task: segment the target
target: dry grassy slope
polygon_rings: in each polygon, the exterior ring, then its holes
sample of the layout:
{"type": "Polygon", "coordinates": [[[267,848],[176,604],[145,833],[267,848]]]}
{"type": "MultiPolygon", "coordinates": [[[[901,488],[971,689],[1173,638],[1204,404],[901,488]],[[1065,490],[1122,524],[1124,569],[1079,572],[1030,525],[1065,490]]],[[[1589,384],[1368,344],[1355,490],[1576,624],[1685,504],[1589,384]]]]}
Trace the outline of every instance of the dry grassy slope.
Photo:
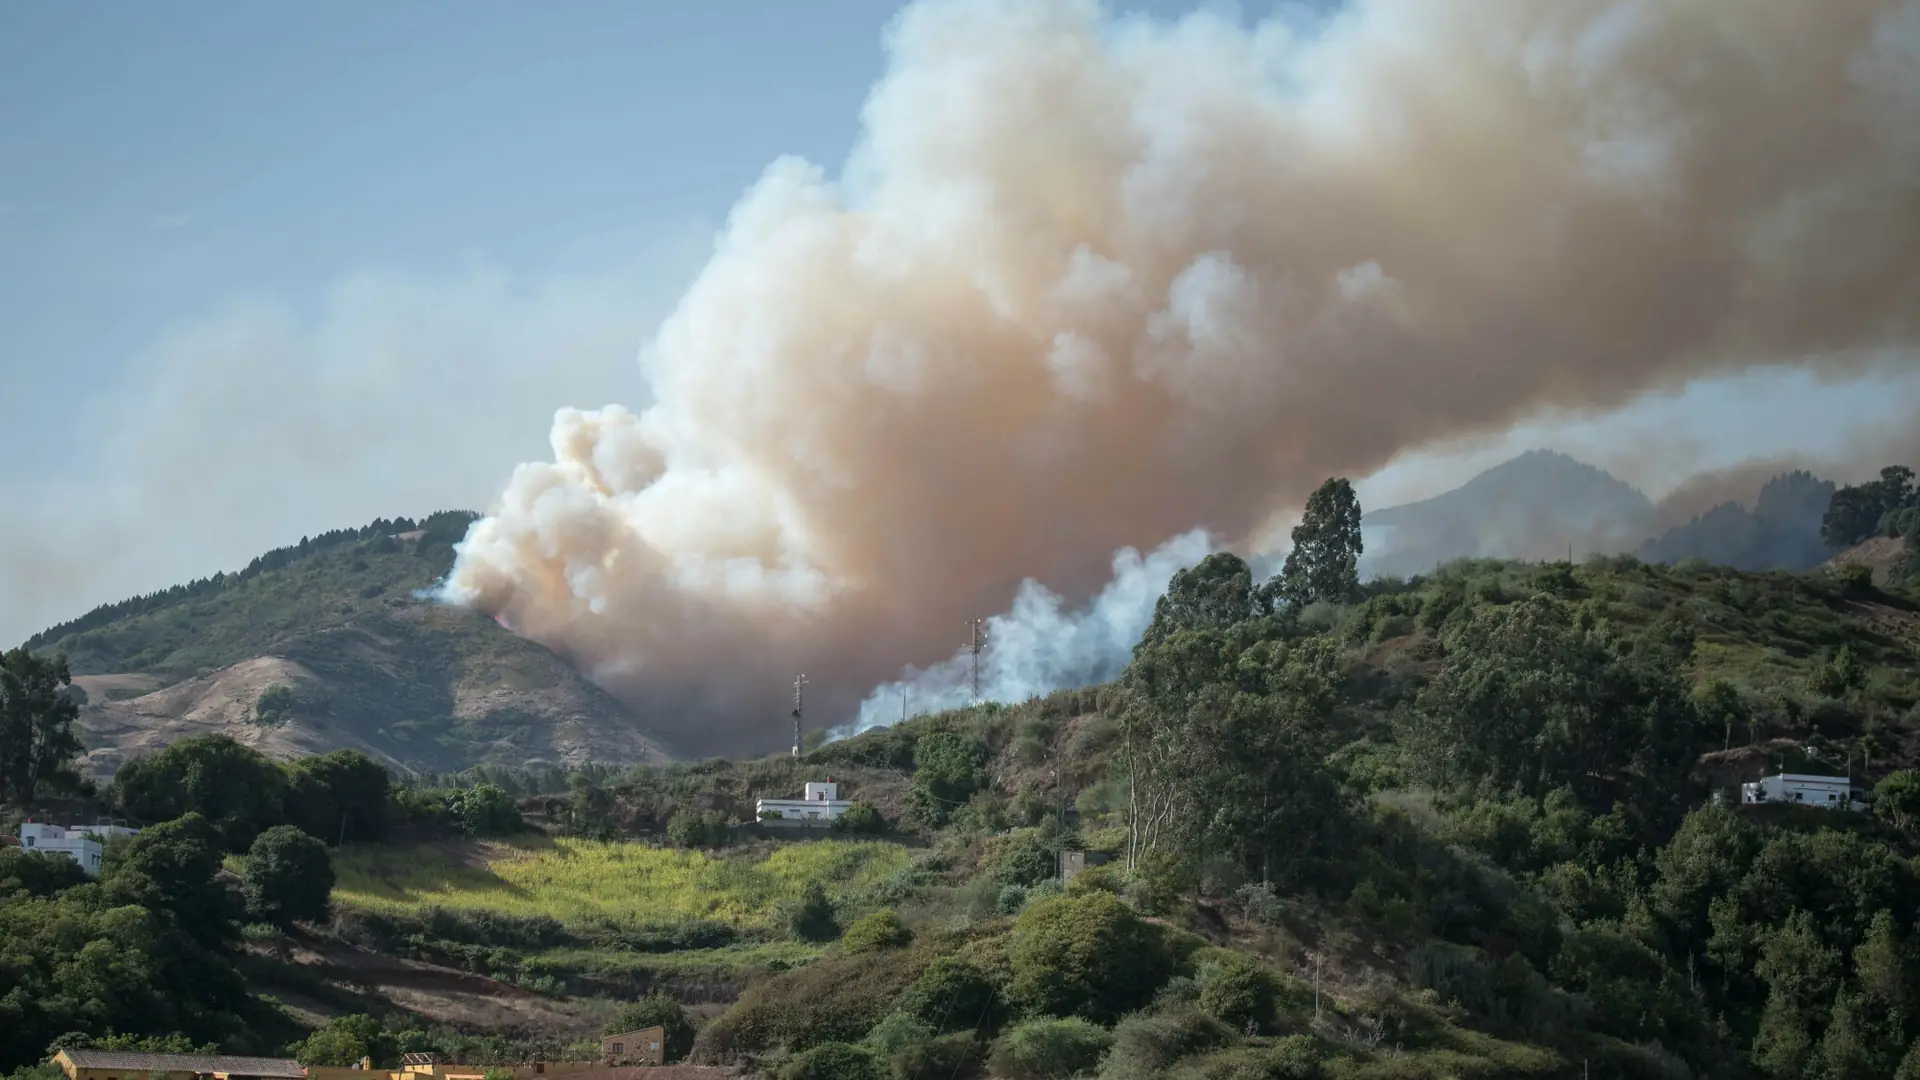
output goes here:
{"type": "Polygon", "coordinates": [[[1876,582],[1885,584],[1892,569],[1900,560],[1905,551],[1905,539],[1898,537],[1875,536],[1837,555],[1822,566],[1827,569],[1836,569],[1844,565],[1859,564],[1869,566],[1876,582]]]}
{"type": "Polygon", "coordinates": [[[228,587],[67,635],[49,647],[70,655],[83,701],[80,724],[92,773],[109,776],[126,759],[192,735],[222,731],[279,759],[351,747],[407,771],[454,771],[482,763],[521,767],[598,762],[632,764],[665,760],[669,753],[628,709],[545,648],[516,636],[483,615],[415,598],[443,572],[451,550],[428,551],[399,537],[333,545],[228,587]],[[273,722],[262,723],[256,712],[263,696],[277,686],[293,695],[273,722]]]}

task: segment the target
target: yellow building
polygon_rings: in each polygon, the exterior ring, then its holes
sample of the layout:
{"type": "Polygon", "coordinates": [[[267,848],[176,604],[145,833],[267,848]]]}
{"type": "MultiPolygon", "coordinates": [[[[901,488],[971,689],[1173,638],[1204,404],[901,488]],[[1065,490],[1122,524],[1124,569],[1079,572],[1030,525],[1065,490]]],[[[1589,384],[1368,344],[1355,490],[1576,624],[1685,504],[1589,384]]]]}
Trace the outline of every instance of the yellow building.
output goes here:
{"type": "Polygon", "coordinates": [[[369,1060],[356,1067],[309,1067],[306,1071],[307,1080],[483,1080],[488,1073],[511,1076],[515,1080],[544,1080],[603,1068],[602,1062],[593,1061],[563,1061],[492,1065],[467,1065],[446,1063],[429,1054],[405,1054],[400,1070],[373,1069],[369,1060]]]}
{"type": "Polygon", "coordinates": [[[216,1055],[148,1053],[67,1049],[63,1047],[52,1059],[69,1080],[306,1080],[307,1070],[294,1060],[216,1055]]]}
{"type": "Polygon", "coordinates": [[[665,1064],[664,1040],[664,1026],[655,1026],[603,1037],[602,1055],[606,1065],[613,1067],[641,1065],[658,1066],[665,1064]]]}

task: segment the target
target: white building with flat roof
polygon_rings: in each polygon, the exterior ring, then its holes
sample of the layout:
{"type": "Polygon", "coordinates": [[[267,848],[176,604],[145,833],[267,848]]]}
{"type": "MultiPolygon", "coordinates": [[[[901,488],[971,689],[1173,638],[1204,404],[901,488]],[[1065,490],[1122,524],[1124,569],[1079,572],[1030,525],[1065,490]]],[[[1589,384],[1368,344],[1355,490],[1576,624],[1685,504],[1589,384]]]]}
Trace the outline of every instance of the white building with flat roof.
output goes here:
{"type": "Polygon", "coordinates": [[[1856,810],[1865,805],[1854,796],[1850,778],[1804,774],[1783,773],[1741,784],[1741,802],[1746,805],[1779,804],[1805,805],[1827,809],[1856,810]]]}
{"type": "Polygon", "coordinates": [[[105,840],[111,837],[136,835],[139,830],[119,825],[102,824],[82,826],[62,826],[30,821],[20,825],[19,838],[25,850],[64,855],[72,859],[90,876],[99,876],[105,840]]]}
{"type": "Polygon", "coordinates": [[[838,799],[837,783],[830,781],[808,783],[804,786],[804,797],[800,799],[761,799],[756,801],[756,817],[763,821],[770,819],[829,823],[853,805],[852,801],[838,799]]]}

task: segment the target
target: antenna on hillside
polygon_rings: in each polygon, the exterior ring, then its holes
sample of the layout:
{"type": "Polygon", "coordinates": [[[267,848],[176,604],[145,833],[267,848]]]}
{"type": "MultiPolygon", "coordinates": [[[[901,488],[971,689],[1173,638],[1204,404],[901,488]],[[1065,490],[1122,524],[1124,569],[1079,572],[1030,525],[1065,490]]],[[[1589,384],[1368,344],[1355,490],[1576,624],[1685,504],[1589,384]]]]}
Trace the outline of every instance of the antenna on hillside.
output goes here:
{"type": "Polygon", "coordinates": [[[972,702],[977,705],[980,701],[979,668],[980,655],[986,643],[987,635],[983,620],[976,618],[971,621],[971,637],[970,641],[972,702]]]}
{"type": "Polygon", "coordinates": [[[792,754],[796,759],[800,757],[802,752],[803,689],[807,682],[806,675],[800,674],[795,678],[792,716],[793,720],[793,741],[792,754]]]}

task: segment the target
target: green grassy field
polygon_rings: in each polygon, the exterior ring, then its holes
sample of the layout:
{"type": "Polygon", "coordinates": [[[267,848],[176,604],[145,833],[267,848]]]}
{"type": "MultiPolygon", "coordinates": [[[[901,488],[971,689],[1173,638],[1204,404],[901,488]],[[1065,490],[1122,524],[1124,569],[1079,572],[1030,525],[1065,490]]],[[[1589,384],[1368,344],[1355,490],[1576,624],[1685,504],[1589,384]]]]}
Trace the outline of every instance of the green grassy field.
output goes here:
{"type": "Polygon", "coordinates": [[[906,865],[907,850],[889,843],[825,841],[786,845],[767,852],[715,855],[641,845],[564,838],[485,846],[483,859],[464,859],[441,848],[347,847],[336,856],[336,901],[378,911],[410,911],[431,907],[553,917],[563,922],[598,921],[631,926],[657,925],[690,919],[714,920],[745,928],[772,927],[782,905],[798,898],[808,882],[819,881],[832,893],[854,892],[876,883],[906,865]]]}

